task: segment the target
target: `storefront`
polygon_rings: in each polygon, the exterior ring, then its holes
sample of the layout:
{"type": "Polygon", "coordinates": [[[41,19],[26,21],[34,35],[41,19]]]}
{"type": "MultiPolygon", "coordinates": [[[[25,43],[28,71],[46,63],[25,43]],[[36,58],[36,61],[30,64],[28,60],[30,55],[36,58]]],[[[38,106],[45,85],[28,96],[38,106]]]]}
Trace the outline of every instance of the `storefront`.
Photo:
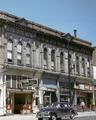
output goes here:
{"type": "Polygon", "coordinates": [[[6,110],[7,114],[13,114],[11,113],[17,114],[19,114],[24,113],[22,114],[27,113],[31,113],[32,111],[32,107],[33,93],[30,91],[26,91],[28,90],[24,91],[11,90],[13,89],[9,90],[9,95],[6,99],[6,110]]]}
{"type": "Polygon", "coordinates": [[[55,80],[45,79],[47,80],[43,79],[45,80],[41,80],[42,86],[40,83],[39,93],[39,97],[40,105],[46,106],[52,104],[52,103],[57,101],[58,97],[57,99],[57,81],[55,80]]]}
{"type": "Polygon", "coordinates": [[[76,105],[80,105],[81,101],[84,101],[87,107],[91,106],[89,105],[94,105],[94,88],[93,90],[94,87],[90,85],[86,84],[88,85],[82,84],[78,84],[77,88],[75,85],[75,100],[76,104],[75,102],[76,105]]]}
{"type": "Polygon", "coordinates": [[[29,74],[25,72],[25,75],[19,74],[19,76],[17,72],[17,75],[15,71],[15,74],[12,74],[12,71],[11,74],[7,73],[6,76],[6,114],[12,114],[14,113],[18,114],[25,113],[29,113],[33,112],[33,103],[35,99],[34,93],[35,95],[36,93],[36,89],[38,85],[38,79],[36,78],[33,79],[29,74]]]}
{"type": "Polygon", "coordinates": [[[51,104],[57,101],[56,91],[45,91],[44,96],[44,106],[50,105],[51,104]]]}
{"type": "Polygon", "coordinates": [[[60,102],[67,101],[68,101],[69,95],[69,90],[67,85],[66,82],[59,82],[60,90],[60,102]]]}

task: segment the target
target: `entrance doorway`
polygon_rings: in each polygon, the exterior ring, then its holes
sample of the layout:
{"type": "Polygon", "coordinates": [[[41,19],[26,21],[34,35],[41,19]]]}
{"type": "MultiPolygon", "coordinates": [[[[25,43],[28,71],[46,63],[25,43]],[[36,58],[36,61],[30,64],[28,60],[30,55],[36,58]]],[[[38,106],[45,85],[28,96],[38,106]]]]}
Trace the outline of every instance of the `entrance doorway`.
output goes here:
{"type": "Polygon", "coordinates": [[[57,101],[57,99],[56,92],[50,91],[45,91],[44,98],[44,106],[50,105],[51,104],[57,101]]]}
{"type": "Polygon", "coordinates": [[[25,99],[26,95],[24,94],[15,94],[14,97],[14,113],[19,114],[23,108],[23,106],[25,103],[25,99]]]}
{"type": "MultiPolygon", "coordinates": [[[[31,94],[27,93],[18,93],[14,94],[14,113],[16,114],[20,114],[22,111],[23,110],[26,108],[24,107],[30,104],[32,104],[32,94],[30,93],[31,94]]],[[[27,108],[26,109],[27,111],[27,108]]]]}

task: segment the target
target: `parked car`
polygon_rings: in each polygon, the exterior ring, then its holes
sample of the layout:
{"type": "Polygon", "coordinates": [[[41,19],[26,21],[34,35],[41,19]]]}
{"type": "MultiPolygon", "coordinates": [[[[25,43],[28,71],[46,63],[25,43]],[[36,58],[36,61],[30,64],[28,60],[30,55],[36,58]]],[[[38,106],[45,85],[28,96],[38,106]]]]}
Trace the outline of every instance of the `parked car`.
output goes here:
{"type": "Polygon", "coordinates": [[[37,114],[37,116],[38,120],[49,119],[50,120],[65,119],[66,118],[72,120],[73,119],[76,114],[77,116],[77,113],[73,108],[68,102],[55,102],[57,103],[53,103],[51,106],[45,107],[41,109],[40,110],[37,114]]]}

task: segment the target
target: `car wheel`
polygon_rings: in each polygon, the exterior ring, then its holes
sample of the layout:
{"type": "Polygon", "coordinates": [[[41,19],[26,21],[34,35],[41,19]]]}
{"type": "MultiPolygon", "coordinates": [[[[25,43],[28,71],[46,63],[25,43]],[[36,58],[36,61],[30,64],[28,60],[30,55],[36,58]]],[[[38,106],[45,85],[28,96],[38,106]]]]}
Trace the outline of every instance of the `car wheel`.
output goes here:
{"type": "Polygon", "coordinates": [[[71,115],[70,118],[70,120],[74,120],[74,115],[71,115]]]}
{"type": "Polygon", "coordinates": [[[51,116],[51,120],[57,120],[56,114],[55,116],[54,114],[51,116]]]}
{"type": "Polygon", "coordinates": [[[38,118],[38,120],[43,120],[43,118],[38,118]]]}

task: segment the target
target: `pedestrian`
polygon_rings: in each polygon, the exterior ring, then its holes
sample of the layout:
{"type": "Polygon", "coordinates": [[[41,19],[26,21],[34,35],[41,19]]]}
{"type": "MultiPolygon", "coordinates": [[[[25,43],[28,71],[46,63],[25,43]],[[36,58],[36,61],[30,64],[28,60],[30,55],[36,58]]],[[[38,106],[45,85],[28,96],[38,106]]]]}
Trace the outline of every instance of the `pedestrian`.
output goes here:
{"type": "Polygon", "coordinates": [[[83,111],[84,111],[85,107],[85,102],[83,101],[81,101],[80,105],[83,111]]]}

